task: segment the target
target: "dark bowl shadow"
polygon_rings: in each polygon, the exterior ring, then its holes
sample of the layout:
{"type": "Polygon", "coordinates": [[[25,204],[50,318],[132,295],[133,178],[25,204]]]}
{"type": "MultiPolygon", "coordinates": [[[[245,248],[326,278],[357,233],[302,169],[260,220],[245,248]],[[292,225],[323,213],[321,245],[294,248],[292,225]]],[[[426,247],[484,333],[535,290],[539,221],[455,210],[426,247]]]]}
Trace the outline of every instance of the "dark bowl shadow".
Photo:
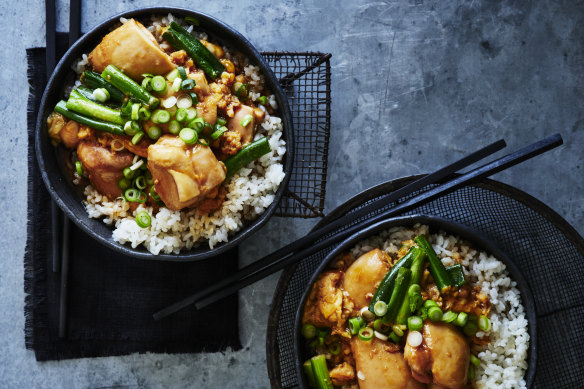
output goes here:
{"type": "Polygon", "coordinates": [[[35,152],[43,180],[51,196],[68,218],[87,234],[102,244],[122,254],[142,259],[173,261],[195,261],[216,256],[237,246],[267,222],[274,212],[287,188],[292,170],[294,153],[294,138],[292,118],[286,96],[274,74],[265,60],[248,40],[235,30],[221,21],[205,14],[181,8],[171,7],[149,7],[122,13],[108,19],[85,34],[69,49],[57,65],[43,94],[35,128],[35,152]],[[237,232],[230,237],[228,242],[221,242],[210,250],[206,242],[202,242],[199,247],[182,251],[178,254],[165,254],[153,255],[141,246],[135,249],[130,246],[117,243],[112,239],[112,228],[106,225],[99,219],[90,219],[82,203],[82,198],[79,192],[65,175],[57,154],[58,150],[51,144],[46,126],[46,119],[63,95],[64,86],[73,80],[72,64],[85,53],[89,53],[118,22],[120,17],[142,20],[154,14],[165,15],[169,13],[182,17],[194,17],[201,23],[196,29],[204,31],[210,36],[222,42],[232,50],[240,52],[259,68],[265,79],[265,85],[275,96],[278,106],[278,115],[283,121],[283,137],[286,142],[286,152],[283,164],[285,176],[277,191],[273,202],[264,212],[255,219],[247,223],[237,232]]]}
{"type": "Polygon", "coordinates": [[[537,357],[536,349],[537,343],[536,320],[536,310],[532,293],[528,283],[512,260],[491,241],[483,237],[479,232],[459,223],[432,216],[422,215],[415,215],[391,218],[373,225],[346,239],[325,257],[311,278],[305,289],[295,316],[294,335],[294,351],[296,356],[295,365],[297,377],[301,387],[309,388],[302,370],[302,363],[310,357],[305,346],[305,341],[300,334],[302,315],[306,301],[312,285],[316,282],[319,275],[328,267],[330,262],[340,254],[352,247],[362,240],[376,235],[392,227],[402,226],[407,227],[420,223],[428,225],[432,233],[440,231],[456,235],[469,242],[477,249],[488,252],[504,263],[512,279],[517,283],[517,287],[520,292],[528,323],[528,330],[530,337],[530,342],[528,352],[528,368],[524,377],[528,388],[532,387],[535,376],[537,357]]]}

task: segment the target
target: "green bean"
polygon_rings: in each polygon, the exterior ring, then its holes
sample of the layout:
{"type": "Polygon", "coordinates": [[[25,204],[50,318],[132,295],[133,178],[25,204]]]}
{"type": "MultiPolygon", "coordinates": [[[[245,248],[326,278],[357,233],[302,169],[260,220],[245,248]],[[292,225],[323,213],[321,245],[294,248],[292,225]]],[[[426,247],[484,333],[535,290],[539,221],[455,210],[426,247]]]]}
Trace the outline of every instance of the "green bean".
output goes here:
{"type": "Polygon", "coordinates": [[[121,125],[119,125],[98,120],[78,114],[66,108],[66,101],[60,101],[54,108],[55,112],[59,113],[71,120],[73,120],[78,123],[82,124],[100,131],[108,132],[114,134],[121,135],[125,135],[125,134],[121,125]]]}
{"type": "Polygon", "coordinates": [[[122,102],[124,97],[124,93],[110,83],[103,79],[99,73],[89,71],[85,71],[81,76],[81,82],[85,85],[92,89],[103,88],[107,89],[110,94],[110,99],[118,103],[122,102]]]}
{"type": "Polygon", "coordinates": [[[108,65],[101,74],[102,78],[114,85],[129,96],[140,101],[146,105],[151,109],[156,107],[159,103],[159,99],[143,88],[137,83],[114,66],[112,65],[108,65]]]}
{"type": "Polygon", "coordinates": [[[393,323],[395,319],[399,309],[402,304],[408,288],[411,277],[411,273],[410,269],[403,267],[398,270],[398,272],[394,286],[388,306],[387,311],[383,318],[386,323],[393,323]]]}
{"type": "Polygon", "coordinates": [[[114,110],[87,99],[79,97],[72,93],[66,104],[66,108],[77,113],[97,119],[116,124],[122,125],[126,122],[121,116],[120,111],[114,110]]]}
{"type": "Polygon", "coordinates": [[[414,240],[426,253],[428,257],[430,271],[438,288],[441,292],[445,291],[449,287],[454,285],[454,284],[449,274],[444,266],[429,243],[425,235],[418,235],[414,240]]]}
{"type": "Polygon", "coordinates": [[[238,170],[266,154],[272,151],[267,138],[263,137],[246,146],[236,154],[229,158],[224,162],[227,169],[226,177],[229,177],[234,174],[238,170]]]}

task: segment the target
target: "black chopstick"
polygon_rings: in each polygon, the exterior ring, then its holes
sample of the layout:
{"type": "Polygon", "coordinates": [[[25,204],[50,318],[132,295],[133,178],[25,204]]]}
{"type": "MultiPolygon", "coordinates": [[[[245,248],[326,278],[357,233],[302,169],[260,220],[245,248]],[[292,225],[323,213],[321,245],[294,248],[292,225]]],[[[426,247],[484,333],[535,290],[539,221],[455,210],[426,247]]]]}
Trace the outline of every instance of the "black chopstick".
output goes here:
{"type": "Polygon", "coordinates": [[[206,289],[200,292],[202,296],[195,300],[196,309],[201,309],[234,293],[240,289],[290,265],[350,236],[368,226],[385,219],[407,211],[452,192],[457,189],[502,171],[563,144],[561,134],[555,134],[518,150],[494,161],[472,170],[436,187],[430,189],[382,213],[353,226],[340,233],[322,240],[300,252],[276,262],[259,271],[252,274],[215,293],[209,294],[206,289]]]}
{"type": "Polygon", "coordinates": [[[230,285],[294,252],[302,249],[308,245],[340,227],[350,224],[356,220],[384,207],[405,196],[413,193],[429,185],[440,181],[456,172],[481,160],[505,147],[505,140],[499,140],[447,166],[421,178],[393,192],[384,198],[373,201],[368,205],[352,213],[339,218],[298,240],[281,248],[257,261],[247,266],[231,276],[224,279],[213,286],[186,298],[154,314],[154,318],[158,320],[171,314],[193,303],[205,294],[217,292],[230,285]]]}
{"type": "MultiPolygon", "coordinates": [[[[61,269],[60,292],[59,309],[59,338],[66,338],[68,303],[68,279],[70,256],[69,240],[70,232],[70,221],[65,215],[63,218],[62,238],[61,269]]],[[[69,47],[81,36],[81,0],[70,0],[69,30],[69,47]]]]}

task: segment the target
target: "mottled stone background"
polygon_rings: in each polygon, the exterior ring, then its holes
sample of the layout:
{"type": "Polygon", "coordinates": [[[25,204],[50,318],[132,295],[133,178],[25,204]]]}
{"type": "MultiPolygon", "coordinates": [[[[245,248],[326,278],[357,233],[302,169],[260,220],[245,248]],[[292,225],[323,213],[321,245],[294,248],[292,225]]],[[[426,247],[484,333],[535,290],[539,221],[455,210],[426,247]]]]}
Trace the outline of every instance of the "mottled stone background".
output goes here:
{"type": "MultiPolygon", "coordinates": [[[[348,1],[232,1],[206,2],[171,1],[164,4],[188,7],[216,16],[242,32],[259,50],[323,51],[332,53],[332,128],[326,206],[328,211],[359,191],[391,178],[426,172],[504,136],[510,150],[557,131],[564,135],[565,146],[494,177],[536,196],[568,220],[580,233],[584,232],[583,180],[584,112],[584,5],[582,1],[348,1]]],[[[170,388],[193,387],[269,388],[265,362],[265,330],[271,297],[277,281],[277,274],[241,292],[241,334],[244,345],[243,351],[192,355],[145,355],[39,363],[24,346],[23,283],[23,257],[26,230],[26,110],[27,92],[25,48],[45,45],[44,1],[5,1],[0,8],[0,62],[1,66],[0,111],[4,118],[0,139],[0,200],[3,209],[0,266],[0,387],[20,388],[49,387],[111,388],[124,387],[170,388]]],[[[242,262],[248,262],[306,232],[316,220],[275,219],[242,247],[242,262]]],[[[162,4],[149,1],[106,0],[84,4],[82,27],[85,31],[113,14],[141,6],[162,4]]],[[[58,9],[59,31],[67,31],[68,5],[60,0],[58,9]]]]}

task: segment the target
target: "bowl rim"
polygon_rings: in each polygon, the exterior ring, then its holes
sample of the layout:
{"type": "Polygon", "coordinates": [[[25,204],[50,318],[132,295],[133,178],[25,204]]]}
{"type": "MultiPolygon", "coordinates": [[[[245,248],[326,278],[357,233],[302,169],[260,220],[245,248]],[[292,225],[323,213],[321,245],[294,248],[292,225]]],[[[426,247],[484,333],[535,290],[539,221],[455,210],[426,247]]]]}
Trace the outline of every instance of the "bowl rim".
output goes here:
{"type": "Polygon", "coordinates": [[[377,235],[388,228],[401,226],[408,227],[418,223],[426,224],[432,229],[443,230],[448,233],[452,233],[469,242],[476,248],[489,253],[505,264],[506,268],[520,293],[528,324],[528,332],[530,336],[527,361],[528,366],[524,376],[527,388],[532,388],[534,380],[537,362],[537,314],[533,296],[529,284],[517,266],[507,254],[503,251],[491,240],[487,238],[475,229],[460,223],[436,216],[421,214],[402,216],[389,218],[368,227],[344,240],[329,253],[325,257],[313,273],[304,290],[295,314],[293,332],[296,376],[300,387],[308,387],[302,369],[302,361],[300,357],[303,353],[303,341],[300,335],[302,313],[310,290],[317,278],[333,259],[362,240],[377,235]]]}
{"type": "MultiPolygon", "coordinates": [[[[106,19],[92,28],[75,42],[66,52],[56,66],[44,89],[36,120],[35,131],[35,152],[41,176],[50,195],[69,219],[75,223],[79,228],[103,245],[121,254],[141,259],[185,262],[202,260],[220,255],[235,247],[262,227],[272,216],[287,188],[291,177],[294,158],[295,144],[294,128],[291,113],[286,94],[266,61],[252,44],[240,33],[230,26],[214,17],[204,13],[180,7],[166,6],[162,7],[143,7],[119,13],[106,19]],[[61,73],[68,74],[71,64],[85,52],[93,48],[87,47],[91,41],[102,38],[122,18],[141,18],[156,14],[165,15],[169,13],[183,17],[190,16],[198,19],[205,27],[201,29],[211,35],[221,35],[229,37],[221,39],[239,51],[243,51],[251,63],[259,67],[266,80],[266,84],[275,96],[278,104],[278,116],[282,121],[284,137],[286,141],[286,152],[283,163],[285,175],[274,196],[274,200],[262,213],[253,220],[244,224],[227,242],[220,242],[212,249],[208,249],[205,241],[199,245],[205,249],[196,250],[198,248],[184,249],[178,254],[152,254],[141,245],[133,249],[129,243],[123,244],[114,241],[111,234],[106,237],[92,229],[91,224],[96,221],[103,224],[101,219],[90,219],[86,212],[82,215],[74,213],[61,197],[61,193],[69,190],[63,178],[48,173],[45,159],[54,157],[43,154],[42,141],[45,124],[45,118],[52,109],[47,110],[50,97],[50,92],[60,85],[55,85],[56,80],[61,73]]],[[[109,231],[114,231],[108,226],[109,231]]]]}

